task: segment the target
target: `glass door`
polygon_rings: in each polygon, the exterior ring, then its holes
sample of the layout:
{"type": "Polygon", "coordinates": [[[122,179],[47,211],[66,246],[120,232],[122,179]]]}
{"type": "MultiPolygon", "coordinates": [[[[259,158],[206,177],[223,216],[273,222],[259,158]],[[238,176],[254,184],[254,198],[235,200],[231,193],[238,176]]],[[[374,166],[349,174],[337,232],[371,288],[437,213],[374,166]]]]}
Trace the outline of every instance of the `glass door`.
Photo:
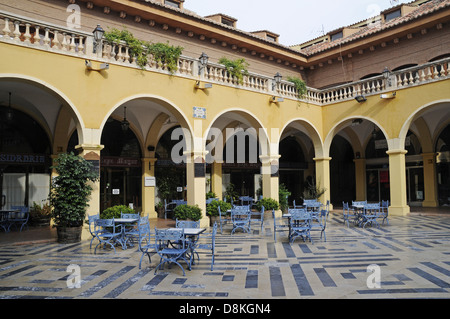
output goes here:
{"type": "Polygon", "coordinates": [[[422,167],[412,167],[407,169],[407,189],[408,187],[407,196],[407,200],[410,205],[414,205],[415,204],[419,205],[424,199],[424,176],[422,167]]]}

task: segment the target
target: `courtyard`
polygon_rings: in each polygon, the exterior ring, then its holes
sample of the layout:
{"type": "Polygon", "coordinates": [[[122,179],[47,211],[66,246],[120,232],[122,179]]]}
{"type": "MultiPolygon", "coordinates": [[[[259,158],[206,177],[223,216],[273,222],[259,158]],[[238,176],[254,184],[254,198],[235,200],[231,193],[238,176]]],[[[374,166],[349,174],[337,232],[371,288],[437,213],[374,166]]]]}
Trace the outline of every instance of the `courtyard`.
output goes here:
{"type": "MultiPolygon", "coordinates": [[[[159,256],[153,254],[151,263],[144,257],[141,270],[138,265],[141,254],[135,246],[125,250],[118,248],[116,255],[110,249],[100,249],[94,254],[95,241],[91,249],[89,239],[76,244],[62,245],[53,240],[51,231],[25,230],[21,232],[0,233],[0,299],[172,299],[183,298],[192,301],[206,299],[225,300],[244,299],[253,300],[310,298],[308,299],[409,299],[450,298],[450,215],[445,209],[421,209],[403,217],[390,216],[388,225],[384,224],[380,228],[347,226],[343,224],[341,210],[337,209],[331,212],[328,218],[326,232],[326,242],[320,238],[320,232],[312,232],[313,243],[299,239],[290,245],[286,233],[278,233],[276,243],[273,236],[273,220],[267,217],[262,231],[254,226],[250,234],[238,232],[232,235],[227,227],[217,234],[214,270],[210,270],[211,254],[207,251],[199,251],[200,259],[184,277],[179,267],[165,268],[154,275],[159,256]],[[70,276],[76,267],[80,281],[77,287],[70,287],[70,276]],[[379,278],[378,286],[374,279],[379,278]]],[[[173,220],[151,220],[151,227],[172,227],[173,220]]]]}

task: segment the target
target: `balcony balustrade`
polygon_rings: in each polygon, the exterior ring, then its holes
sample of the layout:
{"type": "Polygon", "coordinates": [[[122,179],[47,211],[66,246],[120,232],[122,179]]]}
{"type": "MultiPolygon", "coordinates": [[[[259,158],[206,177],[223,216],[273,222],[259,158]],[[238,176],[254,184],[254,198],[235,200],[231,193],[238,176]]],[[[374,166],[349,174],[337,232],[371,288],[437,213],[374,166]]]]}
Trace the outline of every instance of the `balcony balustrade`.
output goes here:
{"type": "MultiPolygon", "coordinates": [[[[92,34],[71,29],[3,12],[0,12],[0,42],[23,46],[31,48],[91,59],[112,64],[119,64],[139,69],[134,57],[130,56],[130,51],[126,43],[109,43],[103,41],[101,49],[94,53],[94,40],[92,34]]],[[[392,72],[388,80],[382,75],[321,90],[307,87],[307,93],[298,100],[320,106],[350,100],[361,95],[368,96],[442,80],[450,78],[450,57],[440,60],[393,72],[392,72]]],[[[245,75],[241,83],[229,73],[223,65],[209,62],[202,74],[198,74],[198,59],[182,56],[178,60],[178,70],[172,75],[195,79],[202,79],[219,85],[232,86],[265,94],[278,96],[295,100],[299,98],[294,84],[288,81],[283,81],[273,88],[272,84],[274,79],[270,77],[253,73],[245,75]]],[[[149,71],[170,73],[166,66],[149,57],[145,69],[149,71]]]]}

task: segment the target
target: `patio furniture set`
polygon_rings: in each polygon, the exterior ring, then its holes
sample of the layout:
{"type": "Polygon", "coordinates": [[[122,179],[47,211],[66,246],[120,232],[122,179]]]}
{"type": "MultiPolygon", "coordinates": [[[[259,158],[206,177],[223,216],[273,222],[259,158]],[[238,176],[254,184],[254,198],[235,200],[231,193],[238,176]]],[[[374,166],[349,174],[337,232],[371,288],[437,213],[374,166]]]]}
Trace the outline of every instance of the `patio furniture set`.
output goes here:
{"type": "Polygon", "coordinates": [[[273,230],[275,243],[277,241],[276,236],[277,232],[283,232],[287,231],[288,233],[289,242],[293,243],[297,238],[301,237],[304,241],[308,240],[312,243],[311,231],[319,231],[326,242],[326,234],[325,234],[327,218],[329,214],[329,200],[326,205],[316,200],[304,200],[303,205],[297,205],[294,200],[293,204],[293,208],[289,208],[287,213],[283,214],[280,218],[275,216],[275,211],[272,212],[274,222],[274,226],[273,230]]]}
{"type": "Polygon", "coordinates": [[[389,226],[388,213],[389,201],[383,201],[376,203],[367,203],[367,201],[352,201],[351,205],[347,202],[343,202],[343,214],[344,222],[349,227],[351,222],[356,226],[364,228],[368,225],[375,226],[380,229],[380,224],[377,220],[382,219],[382,225],[384,225],[385,220],[389,226]]]}
{"type": "Polygon", "coordinates": [[[139,268],[141,268],[142,261],[145,255],[151,263],[151,255],[157,254],[160,258],[159,264],[155,267],[155,274],[167,264],[171,265],[175,264],[180,267],[185,275],[184,269],[180,263],[185,262],[189,271],[195,263],[196,256],[199,261],[198,250],[207,250],[211,251],[211,271],[213,270],[215,258],[215,239],[217,231],[217,223],[213,227],[211,233],[205,233],[207,228],[201,228],[199,222],[189,221],[176,221],[176,226],[172,228],[161,229],[155,228],[152,234],[148,217],[142,217],[138,214],[122,214],[120,219],[100,219],[98,215],[89,216],[89,227],[92,237],[90,245],[92,249],[92,243],[95,238],[99,241],[94,251],[96,255],[98,246],[111,247],[116,254],[115,246],[120,245],[124,251],[135,243],[137,243],[140,254],[139,268]]]}

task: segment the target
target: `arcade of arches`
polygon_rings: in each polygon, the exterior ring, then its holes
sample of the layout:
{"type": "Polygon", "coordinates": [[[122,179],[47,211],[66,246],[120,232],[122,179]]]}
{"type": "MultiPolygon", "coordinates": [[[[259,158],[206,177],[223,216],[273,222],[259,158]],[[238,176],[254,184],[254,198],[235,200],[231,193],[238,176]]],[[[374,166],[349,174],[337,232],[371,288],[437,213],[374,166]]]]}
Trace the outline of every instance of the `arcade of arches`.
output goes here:
{"type": "MultiPolygon", "coordinates": [[[[131,98],[110,107],[108,115],[102,121],[102,127],[90,132],[80,114],[62,95],[41,83],[22,79],[2,78],[0,88],[0,189],[2,206],[27,205],[44,200],[49,188],[52,158],[61,152],[74,151],[98,161],[100,178],[93,201],[95,207],[102,210],[116,204],[132,205],[138,210],[155,216],[155,205],[161,199],[157,190],[159,177],[165,174],[172,174],[176,188],[171,191],[170,197],[187,199],[191,203],[204,204],[204,192],[212,191],[221,198],[228,183],[233,183],[239,194],[256,197],[262,189],[263,196],[276,198],[279,184],[284,184],[291,193],[289,202],[302,197],[307,181],[314,180],[327,190],[324,196],[335,206],[354,199],[373,201],[388,200],[401,206],[421,205],[431,207],[450,204],[450,101],[432,101],[411,111],[406,120],[395,124],[401,135],[395,136],[375,118],[365,115],[342,118],[324,128],[318,128],[304,117],[287,121],[283,129],[277,129],[278,135],[268,133],[275,127],[265,127],[255,115],[244,109],[230,109],[217,115],[209,126],[201,122],[200,135],[188,115],[162,98],[150,97],[131,98]],[[207,162],[206,144],[212,140],[205,137],[212,128],[225,132],[227,128],[247,132],[254,127],[256,134],[245,134],[245,160],[229,160],[224,155],[213,162],[207,162]],[[191,136],[184,136],[185,141],[194,144],[194,151],[180,155],[191,158],[191,163],[174,163],[171,154],[172,147],[183,140],[171,138],[176,127],[186,129],[191,136]],[[392,188],[400,186],[405,198],[397,200],[391,198],[392,188]],[[255,160],[250,160],[254,142],[258,155],[255,160]],[[101,136],[99,144],[89,142],[97,135],[101,136]],[[269,140],[270,147],[261,147],[262,140],[269,140]],[[271,166],[270,174],[264,173],[264,166],[271,166]],[[405,178],[404,184],[394,179],[405,178]],[[266,136],[260,136],[261,132],[268,132],[266,136]]],[[[223,134],[220,146],[225,155],[231,142],[223,134]]],[[[233,142],[235,154],[241,152],[233,142]]]]}

